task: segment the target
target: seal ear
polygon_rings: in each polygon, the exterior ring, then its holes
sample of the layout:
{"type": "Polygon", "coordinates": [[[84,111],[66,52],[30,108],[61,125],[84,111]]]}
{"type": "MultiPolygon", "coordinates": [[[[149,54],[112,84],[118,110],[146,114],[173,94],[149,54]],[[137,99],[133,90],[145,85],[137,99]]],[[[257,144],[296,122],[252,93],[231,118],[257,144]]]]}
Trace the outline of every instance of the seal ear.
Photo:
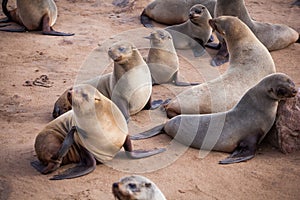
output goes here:
{"type": "Polygon", "coordinates": [[[70,88],[67,93],[67,98],[70,104],[72,105],[72,94],[73,88],[70,88]]]}
{"type": "Polygon", "coordinates": [[[101,99],[97,98],[94,98],[96,103],[101,102],[101,99]]]}

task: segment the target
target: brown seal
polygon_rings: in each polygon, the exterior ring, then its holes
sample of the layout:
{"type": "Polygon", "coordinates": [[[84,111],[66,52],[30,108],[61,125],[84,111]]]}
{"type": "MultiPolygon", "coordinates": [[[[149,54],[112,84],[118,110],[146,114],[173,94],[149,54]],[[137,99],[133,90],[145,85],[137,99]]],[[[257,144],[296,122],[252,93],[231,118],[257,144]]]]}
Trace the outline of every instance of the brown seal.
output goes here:
{"type": "Polygon", "coordinates": [[[200,4],[197,4],[190,8],[189,15],[189,20],[181,24],[177,25],[170,26],[165,29],[172,35],[175,48],[178,49],[192,49],[196,57],[201,56],[205,52],[204,47],[209,40],[212,33],[212,29],[208,22],[211,16],[206,7],[200,4]]]}
{"type": "MultiPolygon", "coordinates": [[[[298,40],[299,42],[299,33],[293,29],[285,25],[281,24],[277,24],[265,23],[252,20],[246,7],[244,0],[230,0],[232,1],[224,0],[218,0],[216,4],[215,13],[215,17],[227,15],[225,16],[236,16],[248,26],[256,36],[266,47],[270,51],[282,49],[294,43],[298,40]]],[[[218,66],[228,61],[228,53],[225,42],[219,37],[221,48],[215,57],[213,58],[212,63],[213,66],[218,66]]]]}
{"type": "Polygon", "coordinates": [[[55,2],[52,0],[16,0],[17,8],[11,11],[7,10],[7,0],[3,0],[2,5],[3,13],[9,18],[6,20],[2,20],[2,22],[7,22],[12,21],[17,23],[23,27],[16,29],[12,29],[6,28],[0,29],[0,31],[19,32],[23,32],[27,30],[31,31],[36,30],[42,30],[42,33],[46,35],[65,36],[71,36],[75,34],[73,34],[54,31],[52,27],[55,23],[57,18],[57,8],[55,2]]]}
{"type": "Polygon", "coordinates": [[[177,86],[184,86],[197,85],[197,83],[191,83],[183,82],[179,81],[179,60],[175,49],[173,43],[171,34],[163,29],[159,29],[151,33],[150,36],[144,38],[150,39],[150,47],[147,59],[147,63],[149,67],[152,76],[153,84],[173,83],[177,86]]]}
{"type": "MultiPolygon", "coordinates": [[[[150,70],[136,47],[130,42],[121,41],[115,43],[109,48],[108,53],[110,57],[114,62],[113,72],[94,78],[83,83],[89,84],[95,87],[105,96],[113,101],[117,105],[124,115],[127,121],[131,115],[135,114],[145,108],[148,109],[153,108],[153,104],[151,104],[152,83],[150,70]]],[[[52,114],[54,118],[64,113],[69,110],[71,106],[67,100],[67,90],[59,98],[54,105],[54,109],[52,114]]]]}
{"type": "Polygon", "coordinates": [[[95,169],[96,161],[103,163],[112,159],[123,146],[128,157],[136,159],[151,156],[164,151],[164,149],[157,149],[149,151],[133,151],[130,139],[128,136],[128,129],[126,121],[122,113],[114,103],[103,95],[95,88],[90,85],[82,84],[74,87],[71,93],[73,110],[62,115],[51,122],[37,135],[35,142],[35,150],[39,161],[33,161],[31,165],[43,174],[53,172],[63,164],[78,163],[78,165],[70,170],[68,170],[63,173],[52,178],[56,180],[60,179],[75,178],[90,173],[95,169]]]}
{"type": "Polygon", "coordinates": [[[189,114],[210,113],[226,111],[232,108],[246,91],[253,86],[261,79],[267,75],[275,72],[275,66],[272,58],[269,52],[266,48],[255,36],[252,32],[242,21],[235,17],[229,16],[222,16],[209,21],[213,28],[225,38],[228,47],[230,58],[230,65],[226,72],[225,72],[217,78],[193,87],[186,90],[181,93],[165,107],[169,118],[180,114],[189,114]]]}
{"type": "Polygon", "coordinates": [[[258,145],[262,140],[271,128],[275,120],[278,103],[281,100],[295,96],[297,91],[293,82],[287,75],[280,73],[275,73],[265,77],[257,84],[246,92],[241,99],[233,108],[228,111],[224,112],[210,114],[186,115],[179,115],[171,119],[164,124],[156,127],[148,131],[132,136],[131,139],[144,139],[158,134],[163,130],[167,134],[182,144],[195,148],[205,150],[211,150],[232,153],[229,157],[221,161],[220,164],[227,164],[245,161],[254,157],[258,145]]]}
{"type": "Polygon", "coordinates": [[[166,200],[165,196],[163,194],[157,186],[152,181],[147,178],[143,176],[135,175],[131,175],[133,176],[127,176],[120,179],[119,181],[112,184],[112,190],[114,197],[118,199],[119,200],[133,200],[131,199],[138,200],[166,200]]]}
{"type": "Polygon", "coordinates": [[[142,13],[140,17],[141,21],[142,24],[146,27],[151,27],[153,26],[151,20],[152,19],[159,23],[165,24],[168,25],[180,24],[188,20],[189,11],[191,7],[197,4],[201,4],[205,6],[209,11],[212,17],[214,15],[214,11],[216,2],[216,0],[154,0],[146,6],[142,13]]]}

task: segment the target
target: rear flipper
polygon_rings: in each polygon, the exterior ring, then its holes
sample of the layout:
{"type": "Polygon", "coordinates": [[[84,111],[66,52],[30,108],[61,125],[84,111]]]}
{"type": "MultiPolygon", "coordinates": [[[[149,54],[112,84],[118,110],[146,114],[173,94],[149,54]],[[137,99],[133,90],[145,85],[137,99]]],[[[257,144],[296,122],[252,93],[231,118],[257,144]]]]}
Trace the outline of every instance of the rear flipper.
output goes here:
{"type": "Polygon", "coordinates": [[[58,32],[52,29],[54,28],[50,27],[50,19],[48,15],[45,15],[42,20],[42,33],[45,35],[60,36],[72,36],[75,34],[73,33],[68,33],[58,32]]]}
{"type": "Polygon", "coordinates": [[[242,162],[252,159],[255,155],[255,154],[257,147],[258,137],[256,136],[252,136],[242,140],[239,144],[239,145],[230,156],[223,160],[219,161],[219,164],[231,164],[235,163],[242,162]]]}
{"type": "Polygon", "coordinates": [[[130,136],[130,139],[133,140],[140,140],[149,138],[157,135],[161,133],[165,125],[166,124],[161,124],[163,125],[159,125],[147,131],[134,135],[130,136]]]}
{"type": "Polygon", "coordinates": [[[80,161],[76,166],[65,171],[61,174],[53,176],[50,180],[56,180],[69,179],[78,177],[91,173],[96,167],[96,161],[94,157],[88,150],[83,147],[79,147],[80,157],[80,161]]]}
{"type": "Polygon", "coordinates": [[[141,23],[147,28],[152,28],[153,27],[152,20],[145,14],[145,10],[144,9],[140,17],[140,19],[141,23]]]}
{"type": "Polygon", "coordinates": [[[211,49],[219,50],[221,46],[221,44],[219,43],[209,43],[204,46],[211,49]]]}
{"type": "Polygon", "coordinates": [[[125,141],[123,145],[123,146],[125,150],[126,154],[129,158],[136,159],[144,158],[152,156],[163,152],[167,150],[164,148],[148,150],[133,150],[130,137],[128,136],[127,136],[125,141]]]}
{"type": "Polygon", "coordinates": [[[160,100],[156,100],[152,101],[151,98],[152,97],[150,97],[147,103],[143,109],[144,110],[152,110],[156,109],[162,104],[163,104],[164,101],[159,99],[160,100]]]}

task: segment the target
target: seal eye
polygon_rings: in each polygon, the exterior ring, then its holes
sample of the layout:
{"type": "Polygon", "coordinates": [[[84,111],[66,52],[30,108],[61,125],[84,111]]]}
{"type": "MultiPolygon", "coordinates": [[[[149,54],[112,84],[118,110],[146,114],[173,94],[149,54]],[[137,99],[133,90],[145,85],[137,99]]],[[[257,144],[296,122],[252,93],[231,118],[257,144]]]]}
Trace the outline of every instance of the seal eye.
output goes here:
{"type": "Polygon", "coordinates": [[[196,15],[197,14],[201,14],[202,11],[197,9],[198,10],[195,10],[196,15]]]}
{"type": "Polygon", "coordinates": [[[120,47],[117,49],[121,52],[125,52],[125,47],[120,47]]]}
{"type": "Polygon", "coordinates": [[[135,190],[137,188],[136,184],[130,183],[128,185],[131,190],[135,190]]]}

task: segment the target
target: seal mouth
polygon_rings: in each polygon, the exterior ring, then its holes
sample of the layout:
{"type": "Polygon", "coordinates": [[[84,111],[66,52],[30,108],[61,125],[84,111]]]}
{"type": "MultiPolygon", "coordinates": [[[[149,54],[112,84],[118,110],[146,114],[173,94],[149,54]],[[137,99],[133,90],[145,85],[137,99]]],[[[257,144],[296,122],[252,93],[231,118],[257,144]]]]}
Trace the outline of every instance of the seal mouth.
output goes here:
{"type": "Polygon", "coordinates": [[[116,62],[119,62],[123,59],[122,56],[117,56],[112,59],[116,62]]]}

